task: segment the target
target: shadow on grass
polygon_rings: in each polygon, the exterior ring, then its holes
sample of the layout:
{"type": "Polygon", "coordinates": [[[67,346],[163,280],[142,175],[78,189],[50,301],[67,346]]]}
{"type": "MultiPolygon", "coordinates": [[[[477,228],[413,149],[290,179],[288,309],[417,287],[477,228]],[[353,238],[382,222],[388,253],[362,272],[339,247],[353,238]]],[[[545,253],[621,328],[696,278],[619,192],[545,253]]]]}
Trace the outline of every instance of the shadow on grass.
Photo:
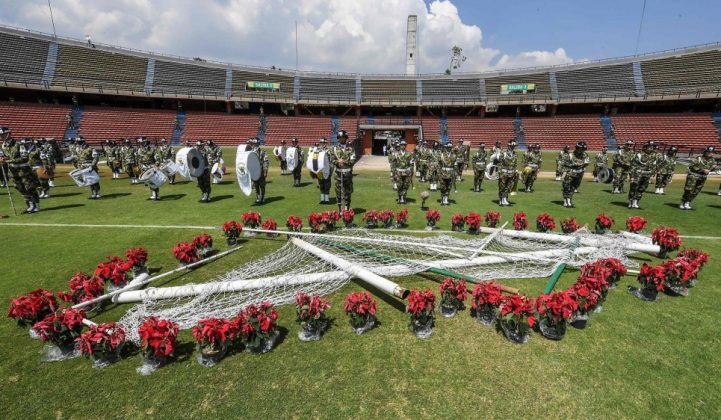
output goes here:
{"type": "Polygon", "coordinates": [[[614,201],[609,204],[620,207],[628,207],[628,202],[614,201]]]}
{"type": "Polygon", "coordinates": [[[176,345],[174,352],[174,359],[171,363],[184,363],[193,360],[192,355],[195,348],[195,342],[182,342],[176,345]]]}
{"type": "Polygon", "coordinates": [[[359,283],[356,279],[352,280],[352,281],[365,289],[369,292],[374,295],[379,299],[403,313],[405,310],[405,303],[398,298],[393,297],[373,286],[369,284],[365,283],[359,283]]]}
{"type": "Polygon", "coordinates": [[[564,202],[559,200],[554,200],[550,202],[555,205],[563,206],[564,202]]]}
{"type": "Polygon", "coordinates": [[[300,188],[305,187],[314,183],[310,182],[301,182],[299,185],[300,188]]]}
{"type": "Polygon", "coordinates": [[[161,196],[160,201],[173,201],[178,200],[186,196],[186,194],[170,194],[172,195],[167,195],[161,196]]]}
{"type": "Polygon", "coordinates": [[[224,200],[229,199],[234,197],[234,195],[222,195],[220,196],[216,196],[211,198],[210,202],[215,202],[224,200]]]}
{"type": "Polygon", "coordinates": [[[113,193],[111,194],[104,195],[100,198],[103,199],[113,199],[131,195],[131,193],[113,193]]]}
{"type": "Polygon", "coordinates": [[[283,196],[275,196],[273,197],[269,197],[264,199],[264,204],[268,204],[276,201],[280,201],[286,198],[283,196]]]}
{"type": "Polygon", "coordinates": [[[716,196],[719,194],[716,192],[708,191],[704,191],[701,193],[708,195],[716,196]]]}
{"type": "Polygon", "coordinates": [[[673,203],[668,202],[664,203],[665,206],[670,207],[676,209],[678,209],[679,203],[673,203]]]}
{"type": "Polygon", "coordinates": [[[75,192],[73,193],[54,194],[50,194],[50,198],[54,198],[67,197],[80,195],[83,194],[79,192],[75,192]]]}
{"type": "Polygon", "coordinates": [[[358,207],[359,208],[353,208],[354,213],[357,215],[363,213],[367,211],[367,209],[358,207]]]}
{"type": "Polygon", "coordinates": [[[721,205],[710,205],[707,207],[721,209],[721,205]]]}
{"type": "Polygon", "coordinates": [[[86,205],[84,204],[67,204],[65,205],[57,206],[53,207],[41,208],[41,212],[43,212],[59,210],[71,208],[82,207],[86,205]]]}

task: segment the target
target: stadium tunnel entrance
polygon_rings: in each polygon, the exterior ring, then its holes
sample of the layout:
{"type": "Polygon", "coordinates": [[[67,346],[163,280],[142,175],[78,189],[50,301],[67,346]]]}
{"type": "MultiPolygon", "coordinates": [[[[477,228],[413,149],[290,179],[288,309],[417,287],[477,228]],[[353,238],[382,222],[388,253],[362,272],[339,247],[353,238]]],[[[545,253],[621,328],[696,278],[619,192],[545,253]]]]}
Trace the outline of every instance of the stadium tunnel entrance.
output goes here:
{"type": "Polygon", "coordinates": [[[373,155],[384,156],[383,145],[386,145],[386,153],[390,151],[389,139],[394,138],[403,138],[408,144],[407,150],[412,151],[416,145],[422,129],[420,125],[366,125],[362,124],[359,126],[361,143],[361,148],[363,155],[373,155]]]}

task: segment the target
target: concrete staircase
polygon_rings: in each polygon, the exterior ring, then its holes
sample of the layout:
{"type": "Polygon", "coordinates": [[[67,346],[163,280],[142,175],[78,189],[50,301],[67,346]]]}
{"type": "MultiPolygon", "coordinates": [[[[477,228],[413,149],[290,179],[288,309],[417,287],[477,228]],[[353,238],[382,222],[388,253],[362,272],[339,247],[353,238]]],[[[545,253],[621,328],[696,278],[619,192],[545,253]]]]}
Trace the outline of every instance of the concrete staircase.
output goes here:
{"type": "Polygon", "coordinates": [[[181,146],[181,140],[183,132],[185,125],[186,117],[185,113],[181,111],[176,116],[178,123],[174,128],[173,133],[171,139],[171,146],[181,146]]]}
{"type": "Polygon", "coordinates": [[[517,150],[527,150],[527,146],[526,144],[525,137],[523,129],[523,123],[522,118],[518,117],[514,119],[513,123],[515,136],[517,140],[517,150]]]}
{"type": "Polygon", "coordinates": [[[82,106],[75,106],[71,111],[71,115],[75,124],[75,128],[67,128],[64,134],[64,138],[68,139],[77,137],[82,120],[84,110],[82,106]]]}
{"type": "Polygon", "coordinates": [[[612,129],[612,121],[610,116],[606,115],[602,115],[600,118],[600,122],[606,143],[607,146],[610,151],[614,151],[618,150],[618,144],[612,129]]]}

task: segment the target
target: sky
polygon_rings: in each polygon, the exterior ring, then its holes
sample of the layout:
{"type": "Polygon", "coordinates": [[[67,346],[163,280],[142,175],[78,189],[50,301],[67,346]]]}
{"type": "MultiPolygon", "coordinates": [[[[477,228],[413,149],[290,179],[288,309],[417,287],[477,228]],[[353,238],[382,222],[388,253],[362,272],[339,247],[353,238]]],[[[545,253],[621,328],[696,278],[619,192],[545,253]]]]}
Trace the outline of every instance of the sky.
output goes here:
{"type": "MultiPolygon", "coordinates": [[[[518,0],[514,1],[458,0],[103,0],[51,0],[57,35],[83,39],[87,33],[93,41],[187,57],[196,57],[238,64],[295,69],[296,21],[297,23],[298,61],[300,70],[355,73],[404,73],[406,20],[409,13],[419,16],[420,73],[441,73],[449,66],[451,46],[458,45],[466,58],[459,71],[468,72],[571,63],[580,61],[634,55],[644,0],[565,0],[518,0]]],[[[721,0],[647,0],[638,51],[642,53],[721,41],[721,0]]],[[[0,0],[0,23],[51,33],[52,29],[47,0],[0,0]]]]}

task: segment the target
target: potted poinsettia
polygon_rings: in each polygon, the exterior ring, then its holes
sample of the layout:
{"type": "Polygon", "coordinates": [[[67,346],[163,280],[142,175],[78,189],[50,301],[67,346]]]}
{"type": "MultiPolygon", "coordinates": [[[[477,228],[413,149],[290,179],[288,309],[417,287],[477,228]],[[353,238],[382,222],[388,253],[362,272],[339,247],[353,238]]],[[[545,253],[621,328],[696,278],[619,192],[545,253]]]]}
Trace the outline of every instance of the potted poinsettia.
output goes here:
{"type": "Polygon", "coordinates": [[[402,210],[397,213],[396,213],[395,217],[396,221],[396,227],[400,228],[404,228],[408,226],[408,217],[409,213],[407,209],[402,209],[402,210]]]}
{"type": "Polygon", "coordinates": [[[567,322],[577,309],[578,303],[567,291],[559,291],[548,294],[543,294],[537,298],[537,310],[539,317],[538,323],[540,332],[545,337],[554,340],[561,340],[565,334],[567,327],[567,322]]]}
{"type": "Polygon", "coordinates": [[[183,266],[197,262],[199,258],[196,247],[192,243],[188,242],[177,242],[174,247],[172,251],[173,255],[179,262],[183,266]]]}
{"type": "Polygon", "coordinates": [[[289,231],[294,232],[299,232],[301,231],[303,226],[302,219],[299,217],[294,215],[290,215],[287,220],[286,225],[289,231]]]}
{"type": "Polygon", "coordinates": [[[488,211],[485,215],[485,220],[487,227],[491,228],[495,228],[497,225],[499,221],[501,216],[500,212],[494,211],[488,211]]]}
{"type": "Polygon", "coordinates": [[[109,282],[108,290],[113,291],[125,287],[129,279],[128,273],[131,268],[130,263],[122,260],[120,257],[115,256],[111,257],[107,257],[107,260],[98,264],[92,276],[100,278],[104,282],[109,282]]]}
{"type": "Polygon", "coordinates": [[[378,225],[379,217],[379,213],[375,210],[371,209],[371,210],[366,211],[363,216],[363,220],[366,224],[367,229],[368,228],[376,228],[378,225]]]}
{"type": "MultiPolygon", "coordinates": [[[[272,231],[277,231],[277,224],[273,219],[269,217],[263,222],[262,226],[261,226],[263,230],[272,231]]],[[[267,233],[265,234],[269,237],[276,237],[280,234],[276,233],[267,233]]]]}
{"type": "Polygon", "coordinates": [[[683,244],[676,229],[671,227],[662,226],[657,228],[653,229],[651,237],[652,237],[652,243],[660,246],[660,251],[658,255],[659,258],[668,258],[668,253],[676,250],[683,244]]]}
{"type": "Polygon", "coordinates": [[[602,213],[597,216],[595,224],[595,234],[604,234],[609,233],[614,222],[612,218],[608,216],[604,213],[602,213]]]}
{"type": "Polygon", "coordinates": [[[452,217],[451,224],[452,222],[452,231],[457,232],[463,232],[465,227],[465,219],[464,215],[458,213],[454,213],[452,217]]]}
{"type": "Polygon", "coordinates": [[[441,215],[439,211],[434,209],[429,209],[431,210],[426,211],[426,218],[427,222],[426,226],[426,230],[431,230],[435,229],[437,223],[440,219],[441,215]]]}
{"type": "Polygon", "coordinates": [[[173,356],[177,343],[177,337],[179,330],[178,323],[152,316],[147,318],[139,327],[138,331],[141,341],[140,349],[143,356],[143,366],[137,371],[144,375],[149,375],[156,369],[169,361],[173,356]]]}
{"type": "MultiPolygon", "coordinates": [[[[253,229],[257,229],[261,225],[262,221],[261,214],[255,211],[249,211],[241,214],[241,218],[244,226],[253,229]]],[[[247,236],[255,236],[255,232],[250,232],[246,230],[244,233],[247,236]]]]}
{"type": "Polygon", "coordinates": [[[239,237],[242,232],[242,225],[236,221],[232,220],[225,222],[222,226],[223,233],[226,238],[228,246],[233,246],[237,245],[237,241],[239,237]]]}
{"type": "Polygon", "coordinates": [[[646,219],[642,217],[638,216],[632,216],[626,219],[626,227],[629,232],[638,234],[642,230],[646,227],[647,223],[646,219]]]}
{"type": "Polygon", "coordinates": [[[561,220],[561,226],[562,232],[566,234],[570,234],[576,232],[580,227],[577,222],[574,216],[570,218],[561,220]]]}
{"type": "Polygon", "coordinates": [[[354,219],[355,213],[353,209],[346,209],[341,212],[341,217],[345,228],[351,228],[355,227],[355,224],[353,223],[354,219]]]}
{"type": "Polygon", "coordinates": [[[323,233],[325,230],[325,226],[323,222],[323,217],[321,213],[309,213],[308,219],[309,225],[312,233],[323,233]]]}
{"type": "Polygon", "coordinates": [[[125,252],[126,260],[131,266],[132,271],[134,278],[143,273],[147,273],[147,262],[148,254],[145,248],[140,247],[138,248],[130,248],[125,252]]]}
{"type": "Polygon", "coordinates": [[[234,340],[238,332],[231,321],[227,319],[211,318],[198,321],[198,324],[192,328],[192,333],[196,343],[196,347],[200,354],[197,359],[198,363],[207,367],[212,367],[219,363],[225,355],[228,349],[229,344],[234,340]]]}
{"type": "Polygon", "coordinates": [[[708,262],[709,258],[709,254],[699,250],[691,249],[685,249],[680,251],[677,258],[681,258],[685,259],[691,263],[696,267],[695,276],[690,279],[687,286],[689,288],[693,287],[697,284],[698,280],[698,274],[701,270],[708,262]]]}
{"type": "Polygon", "coordinates": [[[408,299],[408,303],[405,310],[411,315],[410,324],[410,328],[418,338],[424,339],[430,337],[432,333],[432,329],[434,322],[435,296],[430,288],[423,291],[415,289],[410,292],[408,299]]]}
{"type": "Polygon", "coordinates": [[[444,317],[449,318],[455,316],[458,311],[464,309],[464,302],[468,295],[466,283],[462,278],[458,280],[448,277],[440,284],[441,304],[440,303],[441,313],[444,317]]]}
{"type": "Polygon", "coordinates": [[[393,211],[391,210],[386,209],[379,212],[378,217],[379,221],[381,225],[382,226],[387,229],[391,229],[393,228],[394,218],[395,216],[393,211]]]}
{"type": "Polygon", "coordinates": [[[201,260],[210,254],[213,249],[213,241],[212,236],[205,233],[194,237],[192,243],[196,249],[196,253],[201,260]]]}
{"type": "Polygon", "coordinates": [[[637,279],[641,286],[641,288],[631,287],[628,288],[629,293],[644,301],[656,301],[658,292],[664,290],[666,285],[666,267],[662,264],[655,266],[651,266],[645,263],[641,267],[637,279]]]}
{"type": "Polygon", "coordinates": [[[499,284],[492,281],[477,283],[472,292],[472,306],[471,308],[479,322],[484,325],[488,326],[492,325],[496,318],[496,311],[500,304],[502,299],[501,288],[499,284]]]}
{"type": "Polygon", "coordinates": [[[534,327],[536,320],[536,309],[535,300],[519,294],[508,296],[502,296],[501,301],[497,313],[497,322],[499,327],[510,341],[518,344],[527,343],[529,335],[529,330],[534,327]]]}
{"type": "Polygon", "coordinates": [[[360,335],[374,327],[376,321],[377,303],[368,291],[352,293],[346,296],[345,301],[344,310],[349,317],[351,326],[356,334],[360,335]]]}
{"type": "Polygon", "coordinates": [[[273,305],[268,302],[263,302],[258,305],[252,304],[239,314],[236,320],[240,334],[240,341],[245,347],[246,351],[254,353],[265,353],[271,350],[278,336],[277,327],[278,314],[273,305]]]}
{"type": "Polygon", "coordinates": [[[528,227],[529,223],[525,212],[518,212],[513,215],[513,225],[515,230],[526,230],[528,227]]]}
{"type": "Polygon", "coordinates": [[[51,361],[71,357],[75,352],[75,340],[82,333],[83,325],[83,320],[86,316],[84,310],[69,309],[60,309],[47,315],[46,317],[34,324],[32,328],[39,336],[42,342],[50,342],[56,347],[60,354],[55,357],[47,355],[54,358],[47,360],[51,361]]]}
{"type": "Polygon", "coordinates": [[[578,281],[566,290],[569,297],[575,300],[577,304],[576,310],[568,321],[574,328],[581,329],[585,328],[590,320],[590,314],[599,303],[600,294],[596,289],[595,291],[593,285],[582,281],[578,281]]]}
{"type": "Polygon", "coordinates": [[[330,321],[326,314],[326,310],[330,307],[328,300],[317,295],[311,295],[301,292],[296,295],[295,301],[296,305],[296,321],[301,325],[301,329],[298,334],[298,338],[302,341],[306,342],[319,340],[322,334],[328,326],[330,321]]]}
{"type": "Polygon", "coordinates": [[[330,211],[325,211],[321,213],[321,223],[323,224],[326,231],[330,231],[335,230],[336,226],[336,222],[341,218],[337,210],[330,211]]]}
{"type": "Polygon", "coordinates": [[[627,270],[626,268],[620,260],[616,258],[606,258],[606,259],[597,260],[596,264],[606,270],[606,274],[605,278],[608,283],[610,289],[614,289],[622,276],[626,274],[627,270]]]}
{"type": "Polygon", "coordinates": [[[464,219],[468,227],[468,234],[479,234],[482,220],[480,214],[474,212],[470,212],[464,219]]]}
{"type": "MultiPolygon", "coordinates": [[[[59,308],[57,301],[52,292],[44,289],[37,289],[27,294],[11,300],[10,306],[6,316],[15,320],[19,326],[32,326],[59,308]]],[[[31,336],[38,338],[34,331],[31,330],[31,336]]]]}
{"type": "Polygon", "coordinates": [[[684,258],[675,258],[662,263],[665,267],[666,271],[665,286],[666,293],[673,296],[688,296],[688,285],[691,279],[696,277],[698,269],[694,263],[684,258]]]}
{"type": "Polygon", "coordinates": [[[555,221],[551,215],[547,213],[543,213],[537,216],[536,223],[536,227],[538,232],[548,232],[553,230],[557,227],[555,221]]]}
{"type": "Polygon", "coordinates": [[[94,363],[94,368],[103,368],[120,359],[120,353],[125,343],[126,336],[123,325],[112,322],[90,326],[88,330],[75,339],[79,347],[81,354],[92,359],[94,363]]]}
{"type": "MultiPolygon", "coordinates": [[[[69,279],[69,292],[57,292],[57,296],[62,300],[70,303],[77,304],[94,299],[103,294],[103,281],[98,277],[89,277],[85,272],[78,272],[69,279]]],[[[101,302],[98,302],[96,307],[94,304],[92,309],[85,309],[90,312],[94,310],[99,309],[101,302]]]]}

